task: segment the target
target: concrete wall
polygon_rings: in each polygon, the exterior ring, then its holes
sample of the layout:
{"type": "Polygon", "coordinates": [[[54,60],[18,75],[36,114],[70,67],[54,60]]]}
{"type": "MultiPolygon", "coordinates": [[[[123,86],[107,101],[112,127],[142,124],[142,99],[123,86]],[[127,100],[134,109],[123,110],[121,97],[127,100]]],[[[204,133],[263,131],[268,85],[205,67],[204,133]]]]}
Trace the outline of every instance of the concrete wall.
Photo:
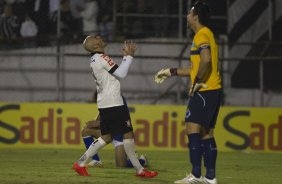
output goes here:
{"type": "MultiPolygon", "coordinates": [[[[57,68],[56,47],[41,48],[18,50],[6,52],[1,52],[2,56],[0,62],[0,101],[53,101],[57,100],[57,93],[56,89],[57,81],[57,68]],[[8,55],[3,56],[4,53],[8,55]]],[[[159,59],[149,58],[136,58],[131,66],[129,74],[127,78],[121,81],[123,91],[128,98],[137,103],[150,103],[156,97],[176,81],[177,80],[173,78],[160,85],[155,84],[153,79],[156,72],[162,68],[171,67],[177,67],[178,63],[177,59],[169,59],[169,57],[177,57],[183,45],[181,44],[160,45],[152,44],[139,44],[136,56],[167,56],[167,58],[159,59]]],[[[61,49],[64,54],[70,53],[82,56],[72,56],[66,55],[61,58],[61,67],[60,84],[61,90],[60,99],[64,101],[91,101],[95,85],[89,65],[90,58],[79,43],[79,45],[66,46],[61,49]]],[[[114,55],[113,59],[119,64],[122,58],[120,52],[122,44],[118,43],[113,43],[108,46],[106,51],[110,56],[114,55]]],[[[176,92],[177,88],[172,91],[176,92]]]]}
{"type": "MultiPolygon", "coordinates": [[[[57,83],[57,72],[56,68],[57,62],[55,46],[48,48],[27,49],[5,52],[1,51],[0,68],[0,101],[21,102],[52,101],[57,101],[57,95],[56,87],[57,83]]],[[[158,44],[153,44],[147,43],[145,44],[138,44],[138,50],[135,56],[147,56],[147,58],[140,58],[136,57],[131,67],[127,78],[121,81],[123,93],[127,98],[129,103],[144,104],[150,104],[154,103],[165,104],[186,104],[187,100],[186,92],[187,90],[187,79],[173,77],[167,80],[161,85],[154,83],[154,74],[162,68],[173,67],[179,66],[178,59],[170,57],[177,57],[183,47],[184,43],[158,44]],[[167,95],[159,99],[158,97],[166,91],[169,91],[167,95]],[[180,89],[182,97],[177,99],[177,93],[180,89]],[[157,56],[165,56],[160,59],[155,58],[157,56]]],[[[62,48],[62,52],[67,55],[61,57],[60,93],[60,100],[70,102],[86,102],[92,100],[93,93],[96,89],[89,65],[89,57],[80,44],[78,45],[66,46],[62,48]],[[77,54],[75,56],[67,54],[77,54]]],[[[232,89],[225,85],[225,104],[239,106],[261,106],[263,103],[265,106],[282,107],[282,96],[278,93],[264,93],[262,103],[262,96],[258,90],[238,89],[232,89]]],[[[120,51],[122,44],[118,43],[112,43],[107,47],[106,51],[119,64],[121,60],[120,51]]],[[[188,66],[187,59],[183,59],[181,66],[188,66]]],[[[184,57],[188,57],[187,52],[184,57]]]]}

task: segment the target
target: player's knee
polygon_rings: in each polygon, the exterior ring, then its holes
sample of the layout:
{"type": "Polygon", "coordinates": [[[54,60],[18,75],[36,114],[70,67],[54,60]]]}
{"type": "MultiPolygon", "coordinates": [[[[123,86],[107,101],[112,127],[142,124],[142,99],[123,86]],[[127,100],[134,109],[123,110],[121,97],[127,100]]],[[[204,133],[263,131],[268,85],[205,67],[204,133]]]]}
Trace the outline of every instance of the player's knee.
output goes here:
{"type": "Polygon", "coordinates": [[[81,132],[82,137],[88,136],[92,136],[91,133],[92,132],[88,129],[90,128],[84,127],[81,132]]]}

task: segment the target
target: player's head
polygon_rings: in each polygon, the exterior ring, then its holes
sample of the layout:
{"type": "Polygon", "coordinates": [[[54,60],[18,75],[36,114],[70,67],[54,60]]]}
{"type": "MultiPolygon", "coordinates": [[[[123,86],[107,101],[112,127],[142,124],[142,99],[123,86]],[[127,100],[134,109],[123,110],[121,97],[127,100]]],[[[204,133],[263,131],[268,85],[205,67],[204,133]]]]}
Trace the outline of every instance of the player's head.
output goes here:
{"type": "Polygon", "coordinates": [[[83,44],[85,50],[91,53],[98,52],[104,52],[104,49],[107,44],[103,40],[100,36],[96,35],[97,36],[87,36],[84,41],[83,44]]]}
{"type": "Polygon", "coordinates": [[[191,9],[187,16],[187,22],[189,27],[194,28],[192,27],[196,25],[194,24],[198,24],[198,23],[204,26],[208,26],[210,14],[210,10],[208,4],[204,2],[199,0],[198,2],[197,0],[191,9]]]}

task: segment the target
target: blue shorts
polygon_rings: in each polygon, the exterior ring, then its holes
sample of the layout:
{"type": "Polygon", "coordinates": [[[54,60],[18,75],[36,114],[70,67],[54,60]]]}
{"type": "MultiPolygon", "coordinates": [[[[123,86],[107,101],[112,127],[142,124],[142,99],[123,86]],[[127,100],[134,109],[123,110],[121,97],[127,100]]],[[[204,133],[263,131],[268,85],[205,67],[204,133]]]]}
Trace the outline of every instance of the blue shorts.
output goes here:
{"type": "Polygon", "coordinates": [[[222,91],[223,90],[220,89],[216,90],[211,90],[207,91],[197,92],[191,97],[188,103],[188,104],[185,117],[185,122],[191,122],[199,124],[204,127],[209,129],[215,127],[217,118],[218,115],[221,102],[221,97],[222,91]]]}

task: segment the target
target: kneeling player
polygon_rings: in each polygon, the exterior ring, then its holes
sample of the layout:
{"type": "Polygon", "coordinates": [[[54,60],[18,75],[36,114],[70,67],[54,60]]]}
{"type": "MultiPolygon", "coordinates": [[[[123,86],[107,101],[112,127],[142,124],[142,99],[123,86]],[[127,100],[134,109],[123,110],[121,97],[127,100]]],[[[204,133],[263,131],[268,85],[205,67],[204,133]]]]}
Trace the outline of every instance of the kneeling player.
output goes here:
{"type": "MultiPolygon", "coordinates": [[[[93,120],[87,122],[81,133],[82,133],[83,140],[87,150],[89,146],[94,142],[94,138],[96,139],[100,137],[101,136],[100,125],[100,121],[98,120],[93,120]]],[[[123,146],[123,140],[122,136],[114,136],[113,139],[112,144],[114,145],[115,149],[115,158],[116,166],[119,167],[133,167],[132,163],[130,161],[127,157],[123,146]]],[[[97,154],[92,157],[92,159],[88,164],[88,166],[97,167],[102,167],[102,163],[98,155],[99,154],[97,154]]],[[[148,166],[147,158],[143,155],[141,155],[139,159],[140,164],[145,167],[148,166]]]]}

